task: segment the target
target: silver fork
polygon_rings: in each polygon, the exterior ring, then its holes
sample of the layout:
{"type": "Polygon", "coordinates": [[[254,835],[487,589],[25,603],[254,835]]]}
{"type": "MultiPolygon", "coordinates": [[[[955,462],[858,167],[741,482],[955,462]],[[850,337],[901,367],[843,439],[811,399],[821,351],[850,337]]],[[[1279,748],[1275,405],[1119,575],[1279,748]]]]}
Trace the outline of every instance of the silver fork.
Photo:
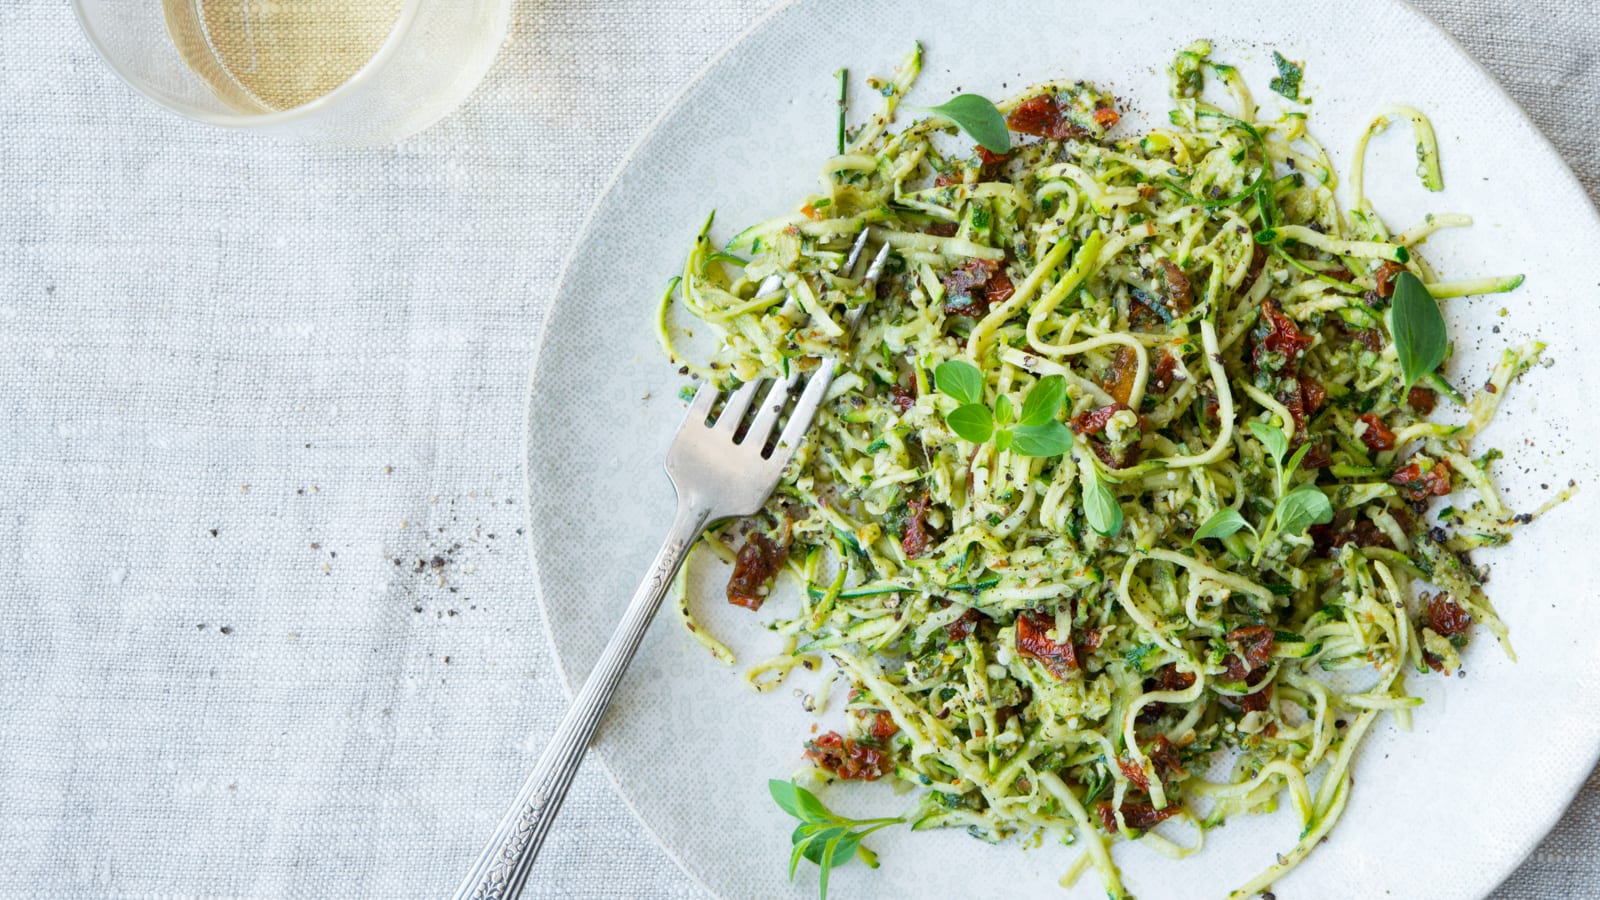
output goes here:
{"type": "MultiPolygon", "coordinates": [[[[707,526],[723,519],[755,514],[764,505],[809,428],[837,370],[837,360],[825,358],[809,379],[771,451],[767,443],[801,375],[797,370],[768,389],[746,428],[740,428],[762,382],[748,382],[728,397],[715,424],[707,424],[719,392],[707,383],[698,390],[668,452],[665,468],[678,496],[678,510],[667,537],[613,635],[536,766],[455,894],[456,900],[511,900],[521,893],[542,843],[624,672],[690,548],[707,526]]],[[[846,335],[851,335],[872,298],[891,249],[885,242],[871,256],[859,281],[866,298],[846,314],[846,335]]],[[[862,229],[839,271],[850,274],[867,258],[870,229],[862,229]]],[[[757,286],[757,297],[782,289],[782,278],[774,274],[757,286]]]]}
{"type": "Polygon", "coordinates": [[[456,893],[457,900],[509,900],[520,895],[533,862],[619,682],[690,547],[707,526],[719,520],[755,514],[767,500],[807,432],[835,374],[836,360],[826,358],[811,376],[770,452],[767,443],[801,374],[797,370],[767,390],[746,429],[739,429],[763,382],[748,382],[728,397],[714,424],[707,424],[719,392],[709,384],[700,386],[667,454],[665,467],[679,499],[676,516],[666,539],[617,628],[538,763],[456,893]]]}

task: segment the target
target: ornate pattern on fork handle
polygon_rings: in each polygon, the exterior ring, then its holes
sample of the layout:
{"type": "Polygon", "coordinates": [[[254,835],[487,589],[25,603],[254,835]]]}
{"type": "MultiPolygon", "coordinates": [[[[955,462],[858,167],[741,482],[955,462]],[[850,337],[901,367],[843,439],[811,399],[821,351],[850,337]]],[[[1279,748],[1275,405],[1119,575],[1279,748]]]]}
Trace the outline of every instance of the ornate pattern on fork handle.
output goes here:
{"type": "Polygon", "coordinates": [[[510,900],[520,895],[536,856],[578,769],[586,749],[623,674],[688,551],[710,518],[710,510],[702,504],[682,500],[670,533],[619,624],[536,767],[520,789],[517,798],[456,893],[455,900],[510,900]]]}

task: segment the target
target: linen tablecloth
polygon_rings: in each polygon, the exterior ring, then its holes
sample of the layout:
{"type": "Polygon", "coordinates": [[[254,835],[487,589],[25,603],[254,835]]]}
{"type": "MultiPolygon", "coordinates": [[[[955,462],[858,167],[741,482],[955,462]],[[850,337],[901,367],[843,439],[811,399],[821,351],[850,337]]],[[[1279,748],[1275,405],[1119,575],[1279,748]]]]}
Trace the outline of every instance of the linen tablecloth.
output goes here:
{"type": "MultiPolygon", "coordinates": [[[[359,150],[294,147],[192,124],[135,97],[93,55],[62,0],[8,0],[0,6],[0,632],[0,897],[299,896],[437,897],[448,892],[566,706],[534,602],[522,527],[521,420],[528,361],[570,241],[627,147],[703,63],[771,5],[769,0],[521,0],[505,49],[482,88],[445,123],[393,147],[359,150]]],[[[1600,22],[1593,4],[1535,0],[1426,0],[1422,4],[1529,109],[1594,194],[1600,193],[1600,22]]],[[[636,822],[593,763],[583,771],[535,873],[534,897],[702,897],[636,822]]],[[[1504,900],[1600,895],[1600,781],[1593,781],[1547,841],[1495,896],[1504,900]]]]}

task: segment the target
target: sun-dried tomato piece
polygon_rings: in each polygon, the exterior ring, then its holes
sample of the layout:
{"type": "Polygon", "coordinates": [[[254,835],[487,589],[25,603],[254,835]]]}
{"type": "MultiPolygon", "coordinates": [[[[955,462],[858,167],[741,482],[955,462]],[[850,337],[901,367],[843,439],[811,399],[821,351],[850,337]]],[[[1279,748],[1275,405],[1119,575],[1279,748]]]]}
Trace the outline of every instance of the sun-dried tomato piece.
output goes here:
{"type": "Polygon", "coordinates": [[[803,215],[812,220],[821,220],[826,216],[811,203],[807,203],[800,210],[803,215]]]}
{"type": "Polygon", "coordinates": [[[1297,445],[1305,441],[1308,436],[1306,426],[1311,416],[1317,412],[1326,400],[1327,394],[1326,390],[1314,377],[1299,374],[1294,382],[1276,396],[1290,413],[1294,427],[1293,442],[1297,445]]]}
{"type": "Polygon", "coordinates": [[[1113,357],[1111,365],[1106,374],[1102,384],[1106,391],[1124,408],[1131,398],[1132,390],[1138,374],[1138,356],[1134,350],[1126,346],[1119,346],[1113,357]]]}
{"type": "Polygon", "coordinates": [[[1000,268],[999,261],[983,259],[971,259],[947,273],[942,280],[947,294],[970,294],[976,289],[983,287],[1000,268]]]}
{"type": "Polygon", "coordinates": [[[937,188],[964,183],[964,174],[958,169],[951,169],[953,170],[938,173],[935,177],[934,186],[937,188]]]}
{"type": "Polygon", "coordinates": [[[1257,691],[1236,699],[1240,710],[1246,713],[1265,710],[1269,707],[1272,687],[1270,684],[1257,691]]]}
{"type": "Polygon", "coordinates": [[[1449,637],[1465,633],[1472,626],[1473,620],[1469,613],[1456,603],[1450,595],[1442,592],[1431,597],[1426,605],[1425,612],[1425,624],[1440,636],[1449,637]]]}
{"type": "Polygon", "coordinates": [[[1413,457],[1410,463],[1396,471],[1390,478],[1390,482],[1400,487],[1409,500],[1416,502],[1424,501],[1431,496],[1443,496],[1449,494],[1451,490],[1450,468],[1448,463],[1442,460],[1434,461],[1423,458],[1413,457]]]}
{"type": "Polygon", "coordinates": [[[894,721],[892,715],[887,710],[880,710],[874,714],[869,732],[872,738],[879,741],[887,740],[900,730],[894,721]]]}
{"type": "Polygon", "coordinates": [[[1236,628],[1228,633],[1226,638],[1229,645],[1235,648],[1237,654],[1241,657],[1245,673],[1251,672],[1265,665],[1271,656],[1271,650],[1275,635],[1271,625],[1253,625],[1236,628]]]}
{"type": "Polygon", "coordinates": [[[1327,392],[1323,385],[1313,377],[1302,374],[1298,376],[1299,387],[1303,408],[1306,415],[1315,415],[1327,400],[1327,392]]]}
{"type": "Polygon", "coordinates": [[[916,404],[917,394],[915,384],[907,386],[897,383],[890,386],[889,391],[891,402],[902,414],[910,410],[916,404]]]}
{"type": "Polygon", "coordinates": [[[1015,132],[1059,140],[1084,137],[1088,134],[1085,129],[1063,118],[1057,98],[1050,94],[1041,94],[1023,101],[1007,117],[1008,128],[1015,132]]]}
{"type": "Polygon", "coordinates": [[[1173,312],[1180,315],[1187,313],[1192,309],[1193,299],[1191,283],[1182,267],[1167,258],[1157,261],[1161,271],[1163,292],[1173,312]]]}
{"type": "Polygon", "coordinates": [[[1273,366],[1274,370],[1280,367],[1292,369],[1300,356],[1314,341],[1314,337],[1301,331],[1297,324],[1283,313],[1281,308],[1274,300],[1263,301],[1261,308],[1262,317],[1257,329],[1257,339],[1252,356],[1252,363],[1259,370],[1265,362],[1277,362],[1273,357],[1279,358],[1282,362],[1273,366]]]}
{"type": "Polygon", "coordinates": [[[947,273],[942,280],[946,291],[945,302],[945,314],[966,316],[974,318],[981,317],[987,310],[989,302],[985,288],[1001,269],[1001,263],[993,260],[972,259],[947,273]]]}
{"type": "Polygon", "coordinates": [[[954,237],[960,229],[956,223],[941,222],[932,224],[923,229],[924,233],[932,236],[943,237],[954,237]]]}
{"type": "Polygon", "coordinates": [[[886,757],[881,751],[864,743],[846,739],[836,732],[831,731],[808,743],[804,756],[818,766],[831,772],[841,779],[871,781],[881,778],[885,771],[886,757]]]}
{"type": "Polygon", "coordinates": [[[1396,436],[1394,432],[1383,423],[1374,413],[1364,413],[1357,419],[1366,426],[1361,436],[1362,441],[1371,452],[1380,452],[1394,449],[1396,436]]]}
{"type": "Polygon", "coordinates": [[[1049,638],[1047,633],[1055,624],[1053,618],[1036,618],[1033,613],[1024,612],[1018,615],[1016,622],[1016,647],[1021,654],[1037,660],[1058,680],[1066,680],[1079,666],[1071,641],[1060,643],[1049,638]]]}
{"type": "Polygon", "coordinates": [[[1145,691],[1179,691],[1186,690],[1194,684],[1196,676],[1192,673],[1179,670],[1175,663],[1168,663],[1157,670],[1152,676],[1145,679],[1144,685],[1145,691]]]}
{"type": "Polygon", "coordinates": [[[1093,435],[1102,433],[1105,429],[1107,422],[1117,413],[1130,408],[1119,402],[1085,412],[1071,419],[1070,426],[1076,434],[1093,435]]]}
{"type": "MultiPolygon", "coordinates": [[[[1147,692],[1161,691],[1172,692],[1187,690],[1195,683],[1195,675],[1178,669],[1174,663],[1168,663],[1143,680],[1143,689],[1147,692]]],[[[1140,714],[1139,721],[1152,721],[1159,718],[1169,705],[1160,701],[1146,705],[1140,714]]]]}
{"type": "Polygon", "coordinates": [[[1394,289],[1394,280],[1399,273],[1406,271],[1405,267],[1392,261],[1383,261],[1375,271],[1376,291],[1378,297],[1386,299],[1392,296],[1394,289]]]}
{"type": "Polygon", "coordinates": [[[1150,388],[1157,393],[1164,393],[1173,384],[1176,374],[1178,359],[1169,351],[1164,349],[1150,378],[1150,388]]]}
{"type": "Polygon", "coordinates": [[[985,287],[985,299],[989,307],[996,306],[1010,299],[1015,293],[1014,282],[1002,271],[994,274],[988,281],[985,287]]]}
{"type": "Polygon", "coordinates": [[[1042,94],[1023,101],[1007,116],[1007,126],[1011,131],[1039,136],[1046,136],[1059,125],[1060,117],[1059,105],[1052,95],[1042,94]]]}
{"type": "Polygon", "coordinates": [[[901,542],[903,551],[908,559],[914,559],[926,552],[932,542],[926,526],[926,516],[931,500],[927,492],[907,502],[907,512],[902,521],[902,533],[901,542]]]}
{"type": "Polygon", "coordinates": [[[737,555],[735,565],[726,588],[726,592],[729,603],[757,611],[764,602],[772,582],[787,554],[787,548],[759,533],[750,533],[737,555]]]}
{"type": "Polygon", "coordinates": [[[944,629],[948,639],[952,642],[958,642],[963,641],[970,635],[982,618],[981,614],[969,607],[958,619],[946,625],[944,629]]]}
{"type": "Polygon", "coordinates": [[[1329,466],[1332,462],[1331,457],[1326,445],[1320,441],[1312,444],[1302,459],[1301,468],[1307,471],[1312,471],[1329,466]]]}
{"type": "Polygon", "coordinates": [[[1145,750],[1146,755],[1151,761],[1158,773],[1168,773],[1183,776],[1187,774],[1183,766],[1178,750],[1166,736],[1162,734],[1157,736],[1145,750]]]}
{"type": "Polygon", "coordinates": [[[1335,280],[1347,283],[1353,281],[1354,275],[1347,269],[1342,266],[1336,266],[1322,272],[1324,276],[1335,280]]]}
{"type": "Polygon", "coordinates": [[[1109,834],[1117,834],[1118,827],[1112,805],[1109,801],[1101,801],[1096,805],[1095,810],[1105,831],[1109,834]]]}
{"type": "Polygon", "coordinates": [[[1118,758],[1117,763],[1125,778],[1141,790],[1148,791],[1149,783],[1147,774],[1141,765],[1128,758],[1118,758]]]}
{"type": "Polygon", "coordinates": [[[1420,415],[1428,415],[1432,413],[1436,405],[1437,399],[1437,393],[1431,389],[1419,386],[1409,389],[1406,401],[1407,405],[1420,415]]]}
{"type": "Polygon", "coordinates": [[[985,167],[998,166],[1005,163],[1009,160],[1009,153],[997,154],[993,153],[981,145],[977,145],[976,152],[981,164],[985,167]]]}
{"type": "Polygon", "coordinates": [[[1359,547],[1381,547],[1394,549],[1393,541],[1385,531],[1370,520],[1363,519],[1351,526],[1349,530],[1338,535],[1334,540],[1334,547],[1342,546],[1346,544],[1354,544],[1359,547]]]}
{"type": "Polygon", "coordinates": [[[1095,109],[1092,115],[1095,122],[1103,129],[1109,129],[1115,125],[1120,121],[1120,114],[1114,109],[1107,107],[1102,107],[1095,109]]]}
{"type": "MultiPolygon", "coordinates": [[[[1124,801],[1120,807],[1120,811],[1128,828],[1136,830],[1148,830],[1166,819],[1176,815],[1180,810],[1178,804],[1170,804],[1164,809],[1158,810],[1151,804],[1140,801],[1124,801]]],[[[1101,801],[1095,809],[1107,833],[1114,834],[1118,831],[1117,821],[1110,801],[1101,801]]]]}
{"type": "Polygon", "coordinates": [[[1075,644],[1075,652],[1078,659],[1082,660],[1095,651],[1102,644],[1103,634],[1097,629],[1084,629],[1082,639],[1075,644]]]}
{"type": "Polygon", "coordinates": [[[1370,328],[1357,331],[1351,336],[1354,340],[1360,343],[1371,352],[1377,353],[1382,351],[1384,343],[1383,335],[1378,329],[1370,328]]]}

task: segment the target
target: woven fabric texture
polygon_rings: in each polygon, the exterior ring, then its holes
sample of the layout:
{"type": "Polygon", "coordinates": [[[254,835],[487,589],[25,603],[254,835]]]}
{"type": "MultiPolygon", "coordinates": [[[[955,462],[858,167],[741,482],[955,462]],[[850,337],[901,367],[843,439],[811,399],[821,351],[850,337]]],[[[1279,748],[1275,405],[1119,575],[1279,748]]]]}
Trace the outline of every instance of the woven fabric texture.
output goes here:
{"type": "MultiPolygon", "coordinates": [[[[557,722],[566,702],[537,614],[522,527],[521,425],[527,364],[570,243],[627,147],[703,63],[770,5],[770,0],[520,0],[506,47],[481,89],[445,122],[392,148],[356,150],[282,146],[180,120],[135,96],[100,64],[60,0],[7,0],[0,10],[0,530],[0,754],[0,897],[235,896],[437,897],[446,894],[557,722]]],[[[1549,0],[1426,0],[1420,4],[1494,73],[1551,137],[1593,194],[1600,193],[1600,20],[1591,8],[1549,0]]],[[[532,897],[702,897],[702,891],[680,872],[591,764],[581,774],[537,869],[532,897]]],[[[1500,899],[1600,896],[1600,781],[1593,780],[1544,845],[1494,896],[1500,899]]]]}

